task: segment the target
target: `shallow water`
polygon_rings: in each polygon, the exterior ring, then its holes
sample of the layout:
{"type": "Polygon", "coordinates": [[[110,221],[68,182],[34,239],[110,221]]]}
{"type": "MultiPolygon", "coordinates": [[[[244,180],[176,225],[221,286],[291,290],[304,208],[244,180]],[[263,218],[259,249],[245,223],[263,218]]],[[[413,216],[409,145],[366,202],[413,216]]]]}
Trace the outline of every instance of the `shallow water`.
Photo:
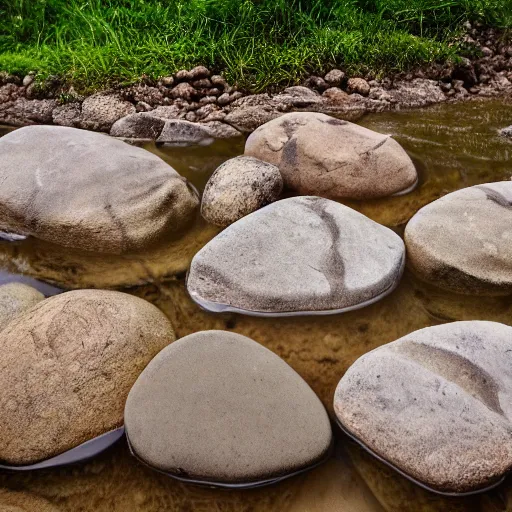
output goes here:
{"type": "MultiPolygon", "coordinates": [[[[184,284],[185,271],[193,254],[219,231],[199,220],[181,239],[168,241],[143,253],[114,257],[64,250],[51,244],[33,240],[0,244],[0,262],[7,271],[22,272],[65,288],[89,287],[121,287],[154,303],[170,317],[179,337],[204,329],[228,329],[252,337],[281,356],[305,378],[330,410],[335,386],[350,364],[362,354],[420,328],[448,321],[476,319],[493,320],[512,325],[512,297],[484,298],[451,294],[421,282],[407,271],[397,289],[382,301],[360,310],[327,317],[257,318],[231,314],[216,315],[202,311],[188,297],[184,284]]],[[[338,433],[338,457],[310,473],[267,488],[248,491],[219,491],[182,484],[146,469],[132,459],[123,443],[90,463],[75,467],[28,474],[0,474],[0,484],[9,489],[34,493],[45,497],[64,511],[104,512],[211,511],[361,512],[436,511],[512,512],[512,477],[496,489],[472,498],[443,498],[421,489],[378,462],[338,433]]],[[[512,102],[490,100],[454,105],[442,105],[423,110],[369,115],[361,120],[361,124],[380,132],[393,134],[411,155],[420,171],[420,184],[411,194],[374,201],[347,201],[349,205],[372,218],[401,232],[405,223],[420,207],[453,190],[480,183],[509,179],[512,175],[512,144],[498,136],[497,129],[512,124],[512,102]]],[[[205,148],[147,148],[164,158],[201,191],[212,171],[223,161],[243,152],[243,142],[228,143],[224,141],[205,148]]]]}

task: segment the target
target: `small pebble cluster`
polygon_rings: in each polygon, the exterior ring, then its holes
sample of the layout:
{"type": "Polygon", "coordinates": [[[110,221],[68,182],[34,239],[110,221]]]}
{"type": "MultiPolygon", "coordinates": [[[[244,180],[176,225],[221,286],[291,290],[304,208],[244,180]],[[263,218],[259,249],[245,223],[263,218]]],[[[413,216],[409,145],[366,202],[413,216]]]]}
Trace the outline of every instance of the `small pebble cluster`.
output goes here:
{"type": "MultiPolygon", "coordinates": [[[[398,287],[406,264],[422,281],[461,294],[507,297],[512,293],[512,180],[478,185],[450,193],[420,209],[406,225],[404,238],[337,200],[382,198],[410,192],[418,183],[418,173],[403,147],[390,137],[320,113],[289,112],[267,122],[247,138],[244,155],[224,162],[212,175],[201,199],[185,178],[157,156],[112,137],[71,127],[35,126],[17,129],[0,139],[0,232],[9,241],[31,237],[54,245],[110,258],[114,255],[129,257],[169,238],[184,237],[200,210],[205,220],[222,228],[189,262],[186,285],[189,295],[204,311],[268,317],[338,314],[375,304],[398,287]]],[[[0,457],[3,467],[25,469],[67,453],[82,461],[84,452],[110,434],[124,427],[131,454],[148,467],[185,482],[228,488],[249,488],[273,483],[315,467],[332,456],[333,434],[328,411],[306,381],[278,356],[252,339],[224,330],[199,331],[177,340],[172,323],[155,305],[127,293],[96,289],[71,290],[48,298],[24,283],[0,285],[0,361],[2,365],[0,396],[0,457]]],[[[512,466],[511,420],[512,416],[512,326],[473,320],[425,328],[362,355],[340,379],[332,405],[339,428],[377,457],[422,486],[439,493],[460,494],[479,492],[500,483],[512,466]]],[[[218,85],[199,68],[182,73],[167,87],[215,89],[218,85]]],[[[160,129],[178,131],[183,144],[197,133],[165,122],[160,129]]],[[[334,71],[324,79],[333,85],[345,79],[334,71]]],[[[365,84],[348,80],[347,88],[360,88],[365,84]]]]}

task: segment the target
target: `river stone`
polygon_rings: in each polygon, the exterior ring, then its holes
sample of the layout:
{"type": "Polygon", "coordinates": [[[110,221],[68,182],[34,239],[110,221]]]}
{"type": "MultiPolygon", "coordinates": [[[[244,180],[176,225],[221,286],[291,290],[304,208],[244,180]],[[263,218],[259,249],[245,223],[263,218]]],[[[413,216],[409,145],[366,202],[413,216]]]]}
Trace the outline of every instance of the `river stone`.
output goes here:
{"type": "Polygon", "coordinates": [[[459,493],[469,492],[485,488],[499,481],[512,466],[512,327],[492,322],[466,321],[425,328],[365,354],[352,365],[338,384],[334,400],[335,412],[343,427],[380,457],[412,478],[437,491],[459,493]]]}
{"type": "Polygon", "coordinates": [[[0,334],[0,362],[2,369],[0,376],[0,459],[9,464],[31,464],[57,455],[122,425],[124,404],[130,388],[146,365],[161,349],[174,340],[173,330],[165,315],[149,302],[120,292],[93,290],[79,290],[65,293],[46,299],[11,321],[0,334]]]}
{"type": "Polygon", "coordinates": [[[179,119],[180,120],[170,120],[166,121],[162,130],[156,142],[172,146],[182,146],[197,145],[204,146],[212,144],[215,140],[214,138],[207,128],[200,124],[179,119]]]}
{"type": "Polygon", "coordinates": [[[443,288],[460,293],[487,295],[507,295],[512,293],[512,182],[505,181],[469,187],[449,194],[433,202],[419,210],[406,226],[405,237],[408,255],[408,263],[413,271],[423,279],[443,288]]]}
{"type": "Polygon", "coordinates": [[[4,328],[7,324],[17,316],[44,299],[44,295],[33,287],[18,282],[9,283],[0,286],[0,330],[4,328]]]}
{"type": "Polygon", "coordinates": [[[382,197],[404,192],[415,186],[418,178],[413,162],[399,144],[389,136],[378,133],[349,122],[333,118],[324,114],[308,112],[295,112],[286,114],[265,124],[254,131],[246,141],[245,153],[278,166],[283,176],[285,186],[301,194],[310,194],[335,199],[350,198],[361,199],[382,197]]]}
{"type": "Polygon", "coordinates": [[[400,279],[405,257],[403,241],[394,232],[346,206],[319,197],[296,197],[278,201],[239,220],[227,228],[201,249],[192,260],[187,282],[187,287],[192,299],[209,311],[234,311],[250,314],[272,315],[327,314],[360,308],[376,301],[392,291],[400,279]]]}
{"type": "Polygon", "coordinates": [[[282,192],[283,184],[281,175],[277,167],[252,157],[239,156],[225,162],[214,172],[207,183],[202,197],[201,212],[205,220],[215,225],[225,227],[245,216],[277,200],[282,192]]]}
{"type": "Polygon", "coordinates": [[[0,231],[29,235],[63,246],[93,251],[119,254],[144,248],[169,233],[181,229],[194,218],[198,200],[196,196],[187,186],[186,180],[160,158],[140,148],[134,147],[102,134],[67,127],[45,126],[29,126],[11,132],[0,139],[0,179],[2,183],[0,190],[0,231]]]}
{"type": "Polygon", "coordinates": [[[151,466],[176,476],[212,483],[252,483],[277,478],[305,469],[318,463],[327,455],[332,437],[329,418],[321,402],[304,380],[278,356],[249,338],[238,334],[224,331],[203,331],[185,337],[160,352],[140,375],[129,394],[125,410],[125,424],[128,439],[136,456],[151,466]]]}

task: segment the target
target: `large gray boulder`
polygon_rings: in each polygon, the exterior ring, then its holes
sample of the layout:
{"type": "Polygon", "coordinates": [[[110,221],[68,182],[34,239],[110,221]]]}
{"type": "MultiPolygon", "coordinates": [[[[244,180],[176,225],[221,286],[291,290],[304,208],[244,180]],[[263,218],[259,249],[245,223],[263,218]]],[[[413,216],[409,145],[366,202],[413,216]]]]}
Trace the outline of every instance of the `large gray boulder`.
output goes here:
{"type": "Polygon", "coordinates": [[[460,293],[490,295],[507,295],[512,293],[512,182],[504,181],[470,187],[449,194],[433,202],[419,210],[406,226],[405,239],[408,255],[408,264],[419,277],[440,287],[460,293]]]}
{"type": "Polygon", "coordinates": [[[254,341],[241,335],[224,331],[202,331],[181,339],[160,352],[149,364],[137,380],[130,392],[125,406],[125,424],[127,436],[134,454],[148,465],[177,477],[215,484],[248,484],[271,481],[308,468],[322,461],[328,453],[332,437],[330,422],[322,403],[303,379],[279,357],[254,341]]]}
{"type": "Polygon", "coordinates": [[[252,133],[247,140],[244,153],[275,165],[281,170],[286,187],[301,194],[316,195],[333,199],[351,198],[360,199],[381,197],[405,192],[415,186],[418,178],[413,162],[399,144],[389,136],[374,132],[363,127],[322,114],[306,112],[286,114],[261,126],[252,133]]]}
{"type": "Polygon", "coordinates": [[[57,455],[122,425],[125,400],[132,385],[150,360],[163,348],[174,340],[173,329],[164,314],[151,304],[139,298],[119,292],[98,290],[79,290],[65,293],[46,299],[11,321],[0,333],[0,460],[12,464],[31,464],[57,455]]]}
{"type": "Polygon", "coordinates": [[[66,127],[44,126],[30,126],[13,131],[0,139],[0,231],[29,235],[64,246],[100,252],[121,253],[142,248],[185,226],[194,218],[198,200],[183,178],[171,167],[155,155],[102,134],[66,127]]]}
{"type": "Polygon", "coordinates": [[[374,302],[392,291],[400,279],[405,257],[403,242],[398,235],[348,207],[326,199],[315,197],[296,197],[278,201],[241,219],[228,227],[196,254],[192,261],[187,282],[188,292],[198,304],[211,311],[234,311],[250,314],[273,315],[326,314],[359,308],[374,302]]]}
{"type": "Polygon", "coordinates": [[[282,192],[283,182],[279,169],[275,166],[251,157],[239,156],[226,161],[213,173],[207,183],[202,197],[201,208],[202,216],[209,222],[217,226],[225,227],[245,216],[277,200],[282,192]]]}
{"type": "Polygon", "coordinates": [[[511,363],[512,343],[512,327],[492,322],[468,321],[430,327],[414,332],[394,342],[378,348],[362,356],[348,370],[337,387],[334,400],[335,413],[343,428],[381,458],[419,483],[440,492],[462,493],[475,491],[497,484],[512,467],[512,367],[511,363]]]}

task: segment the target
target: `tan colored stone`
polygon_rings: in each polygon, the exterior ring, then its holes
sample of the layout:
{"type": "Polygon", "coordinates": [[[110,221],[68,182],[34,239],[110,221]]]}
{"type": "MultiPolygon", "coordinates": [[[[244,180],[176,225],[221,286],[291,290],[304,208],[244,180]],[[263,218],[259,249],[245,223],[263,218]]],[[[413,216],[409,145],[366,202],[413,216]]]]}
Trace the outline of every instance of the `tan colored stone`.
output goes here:
{"type": "Polygon", "coordinates": [[[504,181],[469,187],[444,196],[419,210],[406,226],[405,237],[408,255],[408,265],[421,279],[441,287],[459,293],[485,295],[512,295],[512,182],[504,181]]]}
{"type": "Polygon", "coordinates": [[[136,112],[135,106],[131,103],[114,94],[104,94],[100,93],[89,96],[85,99],[82,104],[81,126],[88,129],[104,131],[109,131],[113,124],[119,119],[128,115],[136,112]]]}
{"type": "Polygon", "coordinates": [[[349,122],[330,117],[324,114],[300,112],[286,114],[267,123],[254,131],[247,140],[244,153],[276,165],[280,169],[286,187],[301,194],[308,194],[335,199],[350,198],[361,199],[387,196],[405,191],[414,186],[417,181],[417,174],[413,163],[401,146],[389,136],[377,133],[349,122]]]}
{"type": "Polygon", "coordinates": [[[97,252],[122,253],[147,247],[170,233],[183,229],[194,218],[198,200],[183,178],[171,167],[158,157],[140,148],[134,147],[102,134],[67,127],[45,126],[29,126],[10,133],[0,139],[0,153],[2,160],[0,171],[0,230],[33,236],[59,245],[97,252]]]}
{"type": "Polygon", "coordinates": [[[225,227],[245,216],[277,200],[282,192],[283,182],[279,169],[275,166],[251,157],[239,156],[224,162],[212,175],[207,183],[202,197],[201,208],[201,213],[207,221],[218,226],[225,227]]]}
{"type": "Polygon", "coordinates": [[[0,334],[0,363],[2,368],[0,391],[0,459],[10,464],[29,464],[52,457],[122,425],[124,404],[129,390],[144,367],[161,349],[174,340],[174,334],[170,323],[160,311],[148,302],[120,292],[93,290],[80,290],[55,296],[41,302],[12,321],[0,334]]]}
{"type": "Polygon", "coordinates": [[[0,489],[0,512],[59,512],[60,509],[45,499],[29,493],[12,491],[7,489],[0,489]]]}
{"type": "Polygon", "coordinates": [[[512,372],[510,362],[512,350],[512,327],[494,322],[458,322],[422,329],[364,355],[355,362],[344,375],[337,387],[334,400],[335,413],[344,428],[380,457],[423,485],[441,492],[462,493],[480,490],[499,482],[512,467],[512,372]]]}
{"type": "Polygon", "coordinates": [[[251,339],[231,332],[215,330],[199,332],[181,339],[164,349],[148,364],[129,393],[125,409],[125,428],[128,439],[135,454],[152,467],[185,478],[214,483],[248,484],[280,478],[315,465],[327,456],[333,438],[329,418],[321,402],[304,380],[278,356],[251,339]]]}
{"type": "Polygon", "coordinates": [[[20,283],[14,282],[6,284],[0,286],[0,330],[4,328],[10,321],[45,298],[43,294],[30,286],[20,283]]]}

